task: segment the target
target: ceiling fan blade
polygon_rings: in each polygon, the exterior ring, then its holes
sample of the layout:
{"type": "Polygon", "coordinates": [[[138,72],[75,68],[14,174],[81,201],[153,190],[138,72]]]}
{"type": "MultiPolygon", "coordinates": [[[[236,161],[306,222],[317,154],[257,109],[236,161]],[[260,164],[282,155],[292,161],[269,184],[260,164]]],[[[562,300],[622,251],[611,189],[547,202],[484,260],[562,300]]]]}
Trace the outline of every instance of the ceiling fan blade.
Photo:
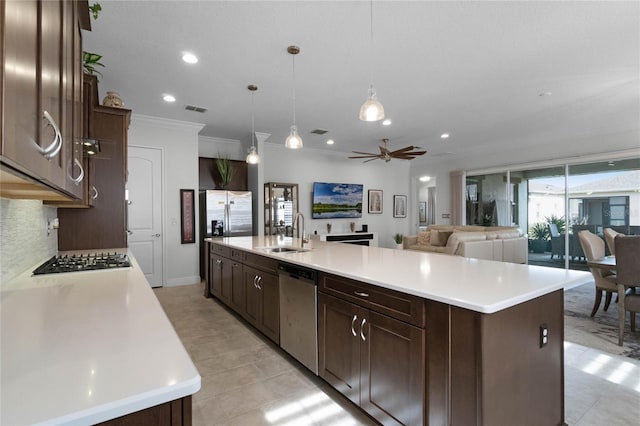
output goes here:
{"type": "Polygon", "coordinates": [[[352,151],[353,153],[365,155],[380,155],[378,154],[377,154],[366,152],[352,151]]]}
{"type": "Polygon", "coordinates": [[[353,156],[347,157],[350,159],[370,158],[371,158],[375,159],[379,157],[379,155],[375,154],[377,155],[371,155],[357,156],[353,156]]]}
{"type": "Polygon", "coordinates": [[[390,154],[392,155],[397,153],[401,153],[413,150],[416,147],[412,146],[407,146],[407,147],[393,151],[390,154]]]}
{"type": "Polygon", "coordinates": [[[380,159],[377,157],[376,158],[372,158],[368,160],[363,161],[363,163],[365,163],[376,160],[376,159],[380,159]]]}
{"type": "Polygon", "coordinates": [[[413,156],[418,156],[423,155],[428,151],[414,151],[412,152],[405,152],[396,154],[392,154],[392,156],[404,156],[408,155],[413,156]]]}

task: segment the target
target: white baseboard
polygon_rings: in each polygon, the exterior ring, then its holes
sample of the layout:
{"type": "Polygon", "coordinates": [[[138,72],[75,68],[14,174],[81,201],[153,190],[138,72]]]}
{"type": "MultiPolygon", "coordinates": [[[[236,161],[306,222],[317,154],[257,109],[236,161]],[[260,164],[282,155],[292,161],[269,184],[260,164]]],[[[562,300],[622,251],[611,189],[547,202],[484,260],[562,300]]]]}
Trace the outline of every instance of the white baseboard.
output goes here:
{"type": "Polygon", "coordinates": [[[166,281],[166,287],[171,287],[189,285],[196,284],[201,282],[201,280],[200,276],[193,276],[189,277],[184,277],[174,278],[166,281]]]}

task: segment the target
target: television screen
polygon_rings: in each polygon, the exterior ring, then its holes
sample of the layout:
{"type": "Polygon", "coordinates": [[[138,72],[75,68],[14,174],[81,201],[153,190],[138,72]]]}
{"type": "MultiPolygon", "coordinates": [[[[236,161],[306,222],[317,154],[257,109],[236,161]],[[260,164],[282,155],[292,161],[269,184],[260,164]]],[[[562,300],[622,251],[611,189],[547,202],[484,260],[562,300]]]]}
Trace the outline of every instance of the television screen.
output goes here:
{"type": "Polygon", "coordinates": [[[323,183],[314,182],[313,191],[312,219],[345,218],[362,218],[363,184],[357,184],[323,183]]]}

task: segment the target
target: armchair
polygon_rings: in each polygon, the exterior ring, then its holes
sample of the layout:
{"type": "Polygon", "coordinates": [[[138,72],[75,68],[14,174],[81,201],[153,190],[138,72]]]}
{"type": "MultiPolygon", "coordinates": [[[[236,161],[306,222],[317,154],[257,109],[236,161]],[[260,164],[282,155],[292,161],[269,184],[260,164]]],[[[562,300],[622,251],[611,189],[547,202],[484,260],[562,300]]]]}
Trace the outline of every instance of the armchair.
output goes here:
{"type": "MultiPolygon", "coordinates": [[[[600,305],[603,291],[607,292],[604,309],[606,312],[611,301],[612,293],[618,293],[618,288],[617,277],[613,272],[595,267],[589,267],[590,271],[594,279],[596,292],[594,305],[590,316],[594,317],[600,305]]],[[[599,260],[605,257],[605,242],[597,235],[587,230],[583,230],[578,233],[579,242],[586,256],[587,260],[599,260]]]]}
{"type": "Polygon", "coordinates": [[[603,232],[607,246],[611,255],[615,256],[615,246],[614,241],[616,236],[619,235],[625,235],[611,228],[605,228],[603,232]]]}
{"type": "Polygon", "coordinates": [[[619,345],[623,345],[624,326],[626,311],[630,311],[630,321],[631,331],[635,332],[635,325],[636,313],[640,312],[640,294],[635,293],[635,287],[640,287],[640,236],[626,236],[619,234],[614,238],[614,243],[616,254],[616,262],[617,280],[619,300],[618,302],[619,316],[619,345]],[[625,288],[630,286],[631,290],[628,293],[625,288]]]}

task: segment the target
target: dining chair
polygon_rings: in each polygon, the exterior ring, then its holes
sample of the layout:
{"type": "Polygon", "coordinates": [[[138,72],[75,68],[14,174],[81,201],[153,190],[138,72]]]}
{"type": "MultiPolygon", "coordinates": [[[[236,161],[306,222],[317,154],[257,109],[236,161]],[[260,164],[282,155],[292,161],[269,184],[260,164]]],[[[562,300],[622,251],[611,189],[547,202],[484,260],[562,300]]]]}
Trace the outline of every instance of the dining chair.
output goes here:
{"type": "Polygon", "coordinates": [[[607,227],[608,228],[605,228],[603,232],[607,246],[608,247],[611,254],[611,255],[615,256],[615,247],[614,240],[617,234],[618,235],[624,235],[619,232],[611,228],[607,227]]]}
{"type": "Polygon", "coordinates": [[[619,307],[619,346],[623,343],[624,326],[626,311],[630,311],[630,321],[631,331],[635,333],[635,325],[636,313],[640,312],[640,293],[636,293],[636,287],[640,287],[640,236],[625,236],[619,233],[614,240],[616,254],[616,271],[619,299],[618,303],[619,307]]]}
{"type": "MultiPolygon", "coordinates": [[[[618,292],[617,276],[612,271],[594,267],[588,267],[594,279],[595,283],[596,292],[594,305],[590,316],[594,317],[600,305],[602,297],[602,291],[606,292],[604,311],[607,311],[611,301],[612,294],[618,292]]],[[[583,230],[578,233],[579,242],[588,261],[593,261],[603,259],[605,255],[605,242],[597,235],[587,230],[583,230]]]]}

